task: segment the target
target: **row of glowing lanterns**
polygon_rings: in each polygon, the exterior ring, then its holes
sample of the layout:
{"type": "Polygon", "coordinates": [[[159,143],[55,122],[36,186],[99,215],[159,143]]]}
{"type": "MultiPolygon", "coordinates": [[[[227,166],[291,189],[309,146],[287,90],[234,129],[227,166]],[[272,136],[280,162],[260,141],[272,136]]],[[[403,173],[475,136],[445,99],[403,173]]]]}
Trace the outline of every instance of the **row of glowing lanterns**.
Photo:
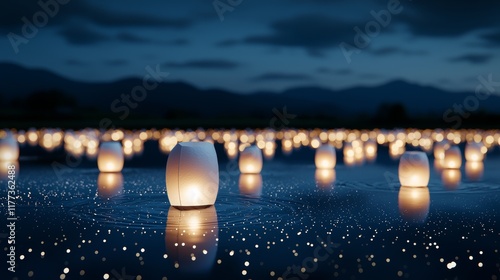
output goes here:
{"type": "MultiPolygon", "coordinates": [[[[176,142],[169,155],[166,168],[166,188],[171,207],[168,214],[166,232],[166,243],[168,251],[177,252],[177,263],[190,270],[202,272],[212,265],[215,257],[218,231],[216,210],[213,206],[217,197],[219,186],[219,170],[216,152],[212,143],[206,142],[176,142]],[[193,262],[193,256],[198,256],[198,262],[193,262]],[[191,211],[183,210],[201,207],[191,211]]],[[[430,168],[427,154],[423,152],[404,152],[401,157],[398,172],[401,186],[398,197],[399,208],[403,217],[415,220],[424,221],[429,211],[430,197],[428,186],[430,178],[430,168]]],[[[125,156],[121,142],[103,141],[97,153],[97,164],[100,172],[98,179],[99,190],[105,193],[115,186],[123,186],[123,178],[121,174],[125,156]]],[[[240,184],[249,188],[262,188],[262,178],[259,174],[263,167],[262,148],[256,145],[244,147],[239,156],[240,184]]],[[[336,152],[334,146],[323,143],[316,147],[315,159],[316,171],[316,180],[326,184],[335,181],[336,152]]],[[[459,148],[444,141],[436,144],[433,151],[437,162],[441,162],[444,172],[457,173],[462,164],[462,156],[459,148]]],[[[368,157],[376,157],[378,142],[369,140],[363,141],[354,140],[344,145],[344,158],[353,158],[362,153],[368,157]]],[[[0,160],[5,161],[17,161],[19,156],[19,147],[18,142],[12,133],[5,133],[0,140],[0,160]]],[[[465,151],[466,164],[482,164],[485,152],[484,145],[475,142],[467,143],[465,151]]],[[[86,141],[86,146],[98,148],[99,141],[86,141]]],[[[111,134],[108,140],[119,140],[111,134]]],[[[73,137],[69,135],[68,142],[73,137]]],[[[148,140],[144,136],[142,141],[148,140]]]]}

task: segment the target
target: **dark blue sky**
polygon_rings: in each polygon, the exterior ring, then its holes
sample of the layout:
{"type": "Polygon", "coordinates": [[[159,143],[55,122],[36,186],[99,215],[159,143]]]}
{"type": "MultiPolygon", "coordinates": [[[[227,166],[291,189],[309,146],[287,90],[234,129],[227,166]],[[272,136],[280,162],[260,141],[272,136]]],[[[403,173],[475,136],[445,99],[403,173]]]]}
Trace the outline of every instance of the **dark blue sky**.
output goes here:
{"type": "Polygon", "coordinates": [[[500,38],[500,1],[491,1],[369,0],[359,1],[337,0],[276,0],[268,1],[246,0],[183,0],[107,1],[45,0],[41,2],[58,3],[58,11],[48,16],[47,24],[36,31],[23,34],[23,16],[30,22],[44,20],[42,7],[34,1],[20,0],[4,0],[0,9],[1,42],[0,47],[0,61],[17,63],[24,66],[48,69],[69,78],[86,81],[106,81],[131,76],[143,76],[147,65],[160,64],[163,70],[171,73],[170,79],[186,81],[203,88],[218,87],[245,93],[262,89],[280,90],[297,85],[317,85],[333,88],[342,88],[360,85],[374,85],[397,79],[454,90],[473,90],[477,84],[476,76],[491,73],[498,74],[500,38]],[[363,31],[367,26],[373,30],[368,43],[358,44],[359,52],[350,54],[350,64],[339,46],[343,42],[355,47],[356,26],[363,31]],[[378,13],[384,24],[372,22],[378,13]],[[223,19],[219,16],[225,8],[223,19]]]}

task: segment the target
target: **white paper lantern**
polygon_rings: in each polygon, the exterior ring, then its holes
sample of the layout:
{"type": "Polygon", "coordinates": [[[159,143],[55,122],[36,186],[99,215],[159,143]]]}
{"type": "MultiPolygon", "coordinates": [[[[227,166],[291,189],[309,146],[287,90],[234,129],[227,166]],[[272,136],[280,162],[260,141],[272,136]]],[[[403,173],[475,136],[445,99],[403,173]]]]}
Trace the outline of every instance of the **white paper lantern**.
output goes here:
{"type": "Polygon", "coordinates": [[[208,142],[183,142],[177,144],[171,152],[168,158],[166,169],[166,187],[169,201],[172,206],[183,207],[209,206],[214,204],[217,197],[219,186],[219,174],[217,156],[215,150],[214,145],[208,142]]]}
{"type": "Polygon", "coordinates": [[[365,154],[367,158],[372,158],[376,157],[378,147],[377,144],[378,143],[373,140],[369,140],[365,142],[364,147],[365,154]]]}
{"type": "Polygon", "coordinates": [[[445,152],[448,148],[449,150],[450,145],[447,141],[443,141],[441,142],[437,142],[434,147],[434,158],[436,159],[443,160],[445,156],[445,152]]]}
{"type": "Polygon", "coordinates": [[[401,185],[407,187],[425,187],[428,185],[430,178],[430,170],[429,163],[427,155],[423,152],[405,152],[402,156],[400,160],[398,172],[401,185]]]}
{"type": "Polygon", "coordinates": [[[334,169],[316,169],[315,174],[315,178],[317,186],[322,189],[332,189],[336,180],[336,173],[334,169]]]}
{"type": "Polygon", "coordinates": [[[403,219],[413,222],[424,222],[428,215],[430,206],[430,195],[428,187],[410,187],[402,186],[399,191],[398,198],[398,204],[400,213],[403,219]]]}
{"type": "Polygon", "coordinates": [[[458,169],[444,169],[442,173],[442,182],[446,189],[451,190],[455,190],[460,185],[462,176],[461,171],[458,169]]]}
{"type": "Polygon", "coordinates": [[[239,168],[241,173],[256,174],[261,172],[263,166],[262,151],[258,147],[254,145],[255,146],[250,146],[246,148],[240,153],[239,160],[239,168]]]}
{"type": "Polygon", "coordinates": [[[321,169],[332,169],[335,167],[336,163],[336,155],[334,147],[331,146],[327,144],[325,144],[320,146],[320,147],[316,149],[315,158],[315,162],[316,168],[321,169]]]}
{"type": "Polygon", "coordinates": [[[482,151],[483,145],[473,142],[474,143],[469,143],[466,145],[465,152],[465,157],[467,161],[471,161],[476,162],[483,161],[484,157],[484,155],[482,151]]]}
{"type": "Polygon", "coordinates": [[[0,161],[17,161],[19,158],[19,147],[18,143],[13,134],[9,131],[7,131],[2,139],[1,137],[0,140],[0,161]]]}
{"type": "Polygon", "coordinates": [[[124,155],[121,144],[120,142],[105,142],[101,144],[99,149],[97,161],[99,170],[102,172],[121,172],[123,168],[124,164],[124,155]]]}
{"type": "Polygon", "coordinates": [[[482,179],[484,172],[484,163],[482,162],[476,162],[472,161],[470,162],[466,162],[465,170],[467,179],[471,181],[479,181],[482,179]]]}
{"type": "Polygon", "coordinates": [[[247,196],[251,197],[255,197],[257,198],[261,196],[263,183],[261,174],[240,174],[239,181],[239,189],[241,194],[247,196]]]}
{"type": "Polygon", "coordinates": [[[459,147],[455,146],[454,146],[445,151],[445,157],[443,163],[443,167],[447,169],[458,169],[461,167],[462,163],[462,155],[459,147]]]}
{"type": "Polygon", "coordinates": [[[99,174],[97,182],[98,188],[98,195],[103,198],[110,198],[118,195],[122,193],[123,187],[123,177],[122,173],[118,172],[103,172],[99,174]]]}
{"type": "Polygon", "coordinates": [[[165,235],[165,241],[166,251],[168,258],[178,265],[178,270],[185,276],[200,276],[211,271],[215,262],[217,254],[218,234],[218,221],[215,206],[211,206],[203,209],[185,210],[180,210],[174,207],[169,208],[166,224],[165,235]]]}

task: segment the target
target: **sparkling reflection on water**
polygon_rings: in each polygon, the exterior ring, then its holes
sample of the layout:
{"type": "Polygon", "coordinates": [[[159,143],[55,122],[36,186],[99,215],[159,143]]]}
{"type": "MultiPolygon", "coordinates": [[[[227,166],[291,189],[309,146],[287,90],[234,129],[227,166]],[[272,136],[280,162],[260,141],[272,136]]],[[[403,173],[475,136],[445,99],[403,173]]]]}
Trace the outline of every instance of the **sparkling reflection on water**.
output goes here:
{"type": "MultiPolygon", "coordinates": [[[[262,174],[247,176],[236,173],[224,151],[219,150],[221,177],[220,191],[215,205],[204,209],[180,210],[169,205],[165,191],[165,156],[150,160],[158,149],[146,142],[143,155],[126,162],[123,173],[100,174],[91,159],[57,177],[50,165],[39,160],[21,160],[18,164],[22,171],[19,178],[17,241],[18,265],[16,279],[188,279],[258,279],[385,279],[406,278],[453,279],[457,278],[494,279],[500,275],[499,234],[500,157],[497,152],[491,153],[484,163],[466,164],[459,170],[441,170],[438,164],[433,168],[429,188],[400,187],[397,178],[397,163],[387,148],[379,147],[376,159],[363,163],[357,160],[343,164],[341,151],[337,151],[339,161],[334,171],[317,170],[314,165],[314,150],[307,148],[284,154],[278,148],[273,159],[265,162],[262,174]]],[[[13,279],[13,275],[2,270],[2,279],[13,279]]],[[[7,246],[4,237],[0,244],[7,246]]],[[[4,195],[1,201],[5,207],[4,195]]]]}

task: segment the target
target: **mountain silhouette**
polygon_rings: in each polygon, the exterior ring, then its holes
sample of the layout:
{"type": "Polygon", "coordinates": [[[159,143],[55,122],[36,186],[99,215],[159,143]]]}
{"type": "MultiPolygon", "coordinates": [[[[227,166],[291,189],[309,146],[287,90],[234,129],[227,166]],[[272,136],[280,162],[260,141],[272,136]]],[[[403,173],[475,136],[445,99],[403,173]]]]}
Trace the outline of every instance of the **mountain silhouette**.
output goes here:
{"type": "MultiPolygon", "coordinates": [[[[311,86],[291,88],[280,92],[268,92],[262,91],[251,94],[241,94],[220,89],[201,89],[184,82],[163,82],[154,90],[148,92],[144,101],[138,102],[136,108],[129,108],[131,113],[146,116],[154,116],[167,117],[171,115],[190,117],[253,117],[272,116],[274,108],[281,110],[286,106],[288,112],[299,116],[345,118],[362,115],[373,116],[386,104],[399,104],[403,106],[410,117],[425,117],[442,118],[444,113],[456,104],[463,104],[467,97],[474,96],[474,92],[450,92],[436,88],[414,84],[399,79],[379,86],[369,87],[356,87],[339,90],[311,86]]],[[[67,79],[47,70],[31,69],[8,63],[1,63],[0,68],[0,99],[4,106],[15,99],[24,100],[35,92],[48,91],[56,91],[61,92],[75,100],[78,107],[110,114],[123,115],[123,110],[116,110],[125,104],[120,101],[122,95],[129,95],[134,87],[142,84],[142,78],[127,78],[109,82],[84,82],[67,79]],[[116,109],[111,109],[114,102],[116,109]]],[[[500,96],[492,95],[486,101],[480,101],[479,111],[498,114],[500,110],[500,96]]]]}

